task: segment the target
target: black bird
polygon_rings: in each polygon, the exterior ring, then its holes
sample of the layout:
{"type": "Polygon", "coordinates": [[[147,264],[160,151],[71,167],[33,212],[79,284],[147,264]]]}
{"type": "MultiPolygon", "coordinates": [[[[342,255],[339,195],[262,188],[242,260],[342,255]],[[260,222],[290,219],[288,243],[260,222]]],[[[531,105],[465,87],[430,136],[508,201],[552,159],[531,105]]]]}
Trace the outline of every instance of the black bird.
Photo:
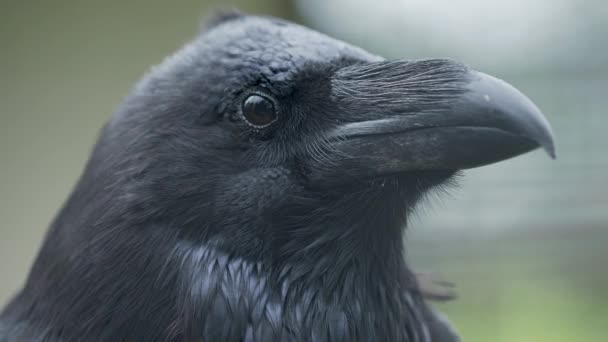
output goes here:
{"type": "Polygon", "coordinates": [[[231,14],[214,21],[196,39],[144,76],[105,127],[77,186],[51,226],[26,283],[0,316],[0,341],[430,341],[436,327],[445,328],[425,304],[414,276],[404,261],[403,236],[408,214],[429,190],[450,183],[458,170],[489,164],[541,147],[554,154],[551,127],[534,104],[509,84],[450,60],[390,61],[298,25],[274,18],[231,14]]]}

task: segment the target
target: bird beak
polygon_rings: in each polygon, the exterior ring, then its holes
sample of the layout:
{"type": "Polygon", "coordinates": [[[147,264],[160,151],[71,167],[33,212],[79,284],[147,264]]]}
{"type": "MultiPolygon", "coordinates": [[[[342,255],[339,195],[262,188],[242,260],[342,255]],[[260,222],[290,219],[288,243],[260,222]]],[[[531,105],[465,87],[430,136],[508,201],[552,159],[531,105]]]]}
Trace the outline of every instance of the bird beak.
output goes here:
{"type": "Polygon", "coordinates": [[[334,128],[330,135],[333,159],[331,165],[316,168],[310,177],[324,181],[328,179],[343,180],[351,178],[374,177],[411,171],[468,169],[501,161],[541,147],[554,159],[555,153],[553,134],[549,123],[534,103],[519,91],[504,81],[480,72],[473,71],[449,61],[442,61],[437,64],[424,61],[404,63],[402,67],[408,70],[399,72],[399,65],[393,65],[389,68],[368,68],[363,73],[352,76],[335,83],[336,98],[343,103],[342,108],[351,108],[350,120],[334,128]]]}

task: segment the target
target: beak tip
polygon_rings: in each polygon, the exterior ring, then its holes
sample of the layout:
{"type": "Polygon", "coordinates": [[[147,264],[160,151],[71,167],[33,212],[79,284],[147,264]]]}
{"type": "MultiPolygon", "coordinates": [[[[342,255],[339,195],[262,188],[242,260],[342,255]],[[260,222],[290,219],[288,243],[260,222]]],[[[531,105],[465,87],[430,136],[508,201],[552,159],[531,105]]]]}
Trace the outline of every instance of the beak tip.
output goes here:
{"type": "Polygon", "coordinates": [[[555,146],[552,143],[551,146],[546,148],[547,153],[548,153],[551,158],[551,159],[555,160],[557,158],[555,146]]]}
{"type": "Polygon", "coordinates": [[[537,113],[539,120],[541,128],[534,135],[538,138],[538,142],[540,146],[544,149],[551,159],[556,159],[556,150],[554,134],[551,126],[535,105],[534,108],[537,113]]]}
{"type": "Polygon", "coordinates": [[[502,119],[505,130],[520,134],[535,141],[540,148],[541,146],[552,159],[556,159],[556,151],[554,141],[554,135],[550,124],[537,106],[530,99],[508,83],[502,80],[480,72],[472,71],[472,76],[468,88],[479,107],[486,112],[503,113],[502,119]]]}
{"type": "MultiPolygon", "coordinates": [[[[551,127],[546,120],[542,121],[546,124],[541,125],[541,129],[537,130],[535,134],[532,134],[531,138],[536,137],[532,139],[536,140],[539,147],[543,149],[551,159],[556,159],[556,149],[554,136],[553,131],[551,127]]],[[[537,112],[540,113],[540,111],[537,112]]]]}
{"type": "Polygon", "coordinates": [[[553,143],[546,145],[543,147],[544,149],[551,159],[555,160],[557,158],[556,153],[555,147],[553,143]]]}

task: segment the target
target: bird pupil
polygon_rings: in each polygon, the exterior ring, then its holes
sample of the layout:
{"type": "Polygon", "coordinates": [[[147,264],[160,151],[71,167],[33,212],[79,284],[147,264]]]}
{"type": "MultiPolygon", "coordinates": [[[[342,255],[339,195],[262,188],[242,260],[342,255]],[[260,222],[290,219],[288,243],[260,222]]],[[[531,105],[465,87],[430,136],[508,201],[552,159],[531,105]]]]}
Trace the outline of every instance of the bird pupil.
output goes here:
{"type": "Polygon", "coordinates": [[[250,95],[245,101],[243,105],[243,115],[247,121],[251,124],[255,126],[266,126],[273,122],[276,118],[276,114],[274,106],[272,102],[268,99],[262,96],[258,95],[250,95]]]}

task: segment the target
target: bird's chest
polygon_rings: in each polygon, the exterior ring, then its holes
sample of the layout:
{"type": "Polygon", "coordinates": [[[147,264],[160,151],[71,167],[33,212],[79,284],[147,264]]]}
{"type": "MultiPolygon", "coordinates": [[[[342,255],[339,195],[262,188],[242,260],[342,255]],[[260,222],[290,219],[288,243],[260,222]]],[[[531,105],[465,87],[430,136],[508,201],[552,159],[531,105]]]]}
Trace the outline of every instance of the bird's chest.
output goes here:
{"type": "Polygon", "coordinates": [[[416,308],[410,294],[396,292],[393,288],[380,285],[375,289],[358,288],[357,284],[341,284],[331,291],[321,282],[308,282],[292,278],[288,275],[281,279],[267,275],[261,265],[240,260],[226,260],[209,264],[204,275],[191,279],[188,289],[182,289],[185,296],[181,310],[184,335],[190,338],[207,340],[228,341],[398,341],[410,342],[428,341],[428,334],[421,314],[416,308]]]}

